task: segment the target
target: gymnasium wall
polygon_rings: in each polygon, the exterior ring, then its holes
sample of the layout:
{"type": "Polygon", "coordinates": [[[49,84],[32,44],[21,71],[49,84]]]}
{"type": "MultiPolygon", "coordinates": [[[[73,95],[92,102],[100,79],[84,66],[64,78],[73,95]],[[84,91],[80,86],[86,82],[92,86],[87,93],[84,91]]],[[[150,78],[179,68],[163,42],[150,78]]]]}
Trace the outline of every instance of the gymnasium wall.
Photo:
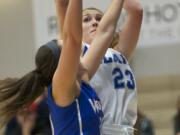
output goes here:
{"type": "Polygon", "coordinates": [[[31,1],[29,0],[0,0],[0,77],[1,79],[9,76],[14,77],[22,76],[22,75],[28,71],[33,68],[34,54],[35,47],[34,38],[34,34],[32,20],[33,20],[32,15],[32,10],[31,1]]]}

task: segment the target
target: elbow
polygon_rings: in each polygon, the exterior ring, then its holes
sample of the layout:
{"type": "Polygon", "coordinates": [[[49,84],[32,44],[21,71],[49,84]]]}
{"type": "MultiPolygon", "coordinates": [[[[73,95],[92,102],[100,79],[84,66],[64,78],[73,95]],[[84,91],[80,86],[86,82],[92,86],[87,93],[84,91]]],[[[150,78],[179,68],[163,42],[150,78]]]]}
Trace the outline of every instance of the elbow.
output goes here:
{"type": "Polygon", "coordinates": [[[138,15],[136,16],[138,16],[142,18],[143,16],[143,7],[142,6],[138,6],[135,10],[134,12],[138,15]]]}
{"type": "Polygon", "coordinates": [[[142,19],[143,15],[143,7],[139,5],[140,6],[136,6],[132,12],[132,14],[133,14],[137,17],[142,19]]]}
{"type": "Polygon", "coordinates": [[[69,32],[71,31],[67,32],[64,32],[63,35],[63,41],[65,44],[68,43],[73,43],[75,45],[80,45],[81,47],[82,39],[81,34],[76,34],[73,32],[69,32]]]}
{"type": "Polygon", "coordinates": [[[143,16],[143,8],[141,4],[137,4],[131,7],[129,7],[127,8],[126,6],[126,10],[129,16],[137,17],[142,18],[143,16]]]}
{"type": "Polygon", "coordinates": [[[63,41],[64,43],[71,42],[72,43],[73,42],[75,44],[81,45],[82,41],[82,33],[81,29],[75,28],[76,27],[71,27],[71,25],[65,25],[64,29],[63,30],[63,41]]]}
{"type": "Polygon", "coordinates": [[[140,7],[136,9],[135,16],[137,19],[138,20],[141,22],[142,22],[143,16],[143,9],[144,8],[140,7]]]}
{"type": "Polygon", "coordinates": [[[81,44],[82,42],[82,29],[78,27],[76,27],[69,23],[65,23],[67,24],[64,24],[63,33],[63,40],[64,42],[68,41],[72,41],[77,44],[81,44]]]}
{"type": "Polygon", "coordinates": [[[143,16],[143,9],[140,5],[139,7],[137,7],[130,11],[128,13],[129,18],[130,18],[137,21],[138,22],[142,22],[143,16]]]}
{"type": "Polygon", "coordinates": [[[141,14],[143,13],[143,9],[142,5],[138,4],[140,5],[135,6],[134,11],[135,12],[141,14]]]}

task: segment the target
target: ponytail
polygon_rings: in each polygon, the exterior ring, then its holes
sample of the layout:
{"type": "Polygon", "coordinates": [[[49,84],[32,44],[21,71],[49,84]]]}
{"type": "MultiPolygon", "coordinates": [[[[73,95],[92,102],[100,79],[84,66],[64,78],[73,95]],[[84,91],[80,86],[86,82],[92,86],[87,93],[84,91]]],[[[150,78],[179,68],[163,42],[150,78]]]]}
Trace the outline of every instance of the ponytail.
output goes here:
{"type": "Polygon", "coordinates": [[[53,40],[40,47],[37,52],[36,55],[35,59],[36,69],[30,72],[23,77],[21,78],[6,82],[7,81],[2,81],[2,83],[0,83],[0,123],[2,123],[2,125],[6,123],[20,111],[23,109],[28,108],[37,97],[41,95],[44,91],[46,86],[48,86],[52,81],[53,76],[58,64],[59,59],[61,51],[61,47],[59,47],[56,40],[53,40]]]}
{"type": "Polygon", "coordinates": [[[1,119],[0,117],[1,126],[3,126],[5,124],[12,118],[21,110],[30,106],[35,99],[42,94],[44,90],[47,85],[44,81],[46,79],[43,79],[42,75],[36,70],[30,72],[23,77],[22,78],[13,80],[8,82],[2,81],[2,83],[0,85],[0,113],[1,119]]]}

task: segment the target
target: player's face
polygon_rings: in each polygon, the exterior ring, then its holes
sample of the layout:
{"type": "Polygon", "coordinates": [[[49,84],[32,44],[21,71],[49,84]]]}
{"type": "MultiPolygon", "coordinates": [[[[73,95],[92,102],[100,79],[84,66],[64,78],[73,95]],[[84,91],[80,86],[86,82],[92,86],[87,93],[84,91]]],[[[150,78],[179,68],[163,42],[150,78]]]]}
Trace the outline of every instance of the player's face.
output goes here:
{"type": "Polygon", "coordinates": [[[83,18],[82,22],[83,28],[83,41],[84,41],[89,44],[93,41],[92,40],[96,34],[96,31],[100,21],[103,15],[100,11],[92,9],[92,10],[90,9],[88,10],[83,11],[83,18]]]}

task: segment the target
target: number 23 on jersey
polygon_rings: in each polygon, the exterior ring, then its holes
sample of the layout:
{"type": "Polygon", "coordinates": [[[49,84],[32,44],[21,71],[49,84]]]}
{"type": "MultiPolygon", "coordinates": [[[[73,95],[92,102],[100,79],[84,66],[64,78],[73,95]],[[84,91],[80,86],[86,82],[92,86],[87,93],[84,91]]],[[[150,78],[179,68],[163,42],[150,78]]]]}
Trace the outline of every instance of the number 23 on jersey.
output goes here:
{"type": "Polygon", "coordinates": [[[114,87],[116,90],[125,88],[127,87],[129,89],[134,90],[135,88],[135,84],[136,86],[135,82],[134,77],[131,71],[127,69],[123,72],[120,68],[117,67],[112,70],[113,81],[114,87]]]}

